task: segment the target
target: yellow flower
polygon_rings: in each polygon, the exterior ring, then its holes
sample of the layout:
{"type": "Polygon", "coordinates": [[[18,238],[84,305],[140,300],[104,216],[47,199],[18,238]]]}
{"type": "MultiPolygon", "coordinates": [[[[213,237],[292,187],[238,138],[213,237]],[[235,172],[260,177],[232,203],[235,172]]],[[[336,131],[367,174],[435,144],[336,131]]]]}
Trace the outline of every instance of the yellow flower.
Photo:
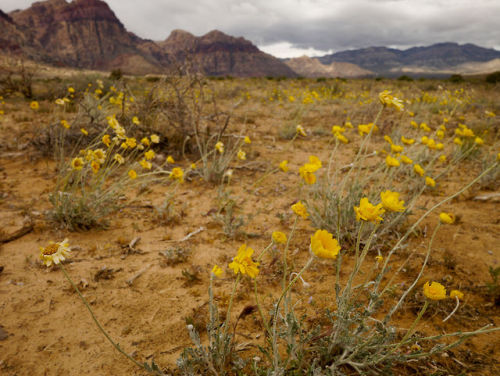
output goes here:
{"type": "Polygon", "coordinates": [[[134,138],[126,138],[126,141],[125,141],[128,147],[132,148],[136,147],[137,143],[136,139],[134,138]]]}
{"type": "Polygon", "coordinates": [[[476,137],[474,141],[477,145],[482,145],[484,144],[484,140],[480,137],[476,137]]]}
{"type": "Polygon", "coordinates": [[[440,139],[443,139],[445,135],[443,130],[439,130],[436,132],[436,136],[440,139]]]}
{"type": "Polygon", "coordinates": [[[444,144],[440,143],[437,143],[435,147],[436,150],[443,150],[444,148],[444,144]]]}
{"type": "Polygon", "coordinates": [[[384,92],[379,93],[379,99],[383,106],[392,107],[401,111],[404,109],[403,101],[391,95],[391,91],[387,90],[382,91],[384,92]]]}
{"type": "Polygon", "coordinates": [[[455,221],[455,215],[452,213],[447,213],[443,212],[439,214],[439,216],[440,222],[444,224],[453,224],[455,221]]]}
{"type": "Polygon", "coordinates": [[[350,128],[352,129],[353,127],[352,123],[350,122],[352,121],[346,121],[344,124],[345,127],[350,128]]]}
{"type": "Polygon", "coordinates": [[[320,159],[317,157],[313,155],[309,156],[309,164],[317,167],[316,168],[314,171],[310,171],[313,172],[314,172],[318,169],[322,167],[322,163],[320,159]]]}
{"type": "Polygon", "coordinates": [[[347,144],[349,141],[345,136],[339,133],[336,133],[334,136],[340,141],[345,144],[347,144]]]}
{"type": "Polygon", "coordinates": [[[319,168],[318,165],[308,163],[307,163],[299,168],[299,173],[300,175],[307,184],[311,185],[315,183],[316,181],[316,177],[313,173],[319,168]]]}
{"type": "Polygon", "coordinates": [[[454,137],[453,143],[459,146],[463,145],[463,141],[459,138],[457,136],[455,139],[454,137]]]}
{"type": "Polygon", "coordinates": [[[109,135],[107,134],[105,134],[102,138],[102,143],[106,145],[108,147],[110,146],[111,140],[109,135]]]}
{"type": "Polygon", "coordinates": [[[193,170],[195,170],[197,167],[195,163],[191,163],[190,168],[193,170]]]}
{"type": "Polygon", "coordinates": [[[496,114],[493,112],[489,111],[485,111],[485,115],[488,117],[496,117],[496,114]]]}
{"type": "Polygon", "coordinates": [[[425,171],[419,164],[415,164],[414,167],[414,172],[423,177],[424,173],[425,175],[425,171]]]}
{"type": "Polygon", "coordinates": [[[71,167],[75,170],[82,170],[82,169],[84,165],[84,161],[82,158],[78,157],[77,157],[73,159],[71,163],[71,167]]]}
{"type": "Polygon", "coordinates": [[[221,155],[224,151],[224,144],[220,141],[216,143],[215,148],[221,155]]]}
{"type": "Polygon", "coordinates": [[[119,123],[116,118],[114,114],[113,116],[107,116],[106,118],[109,126],[113,129],[115,129],[120,126],[119,123]]]}
{"type": "Polygon", "coordinates": [[[125,161],[123,157],[124,156],[122,156],[118,153],[117,152],[114,156],[114,160],[120,164],[123,164],[125,161]]]}
{"type": "Polygon", "coordinates": [[[411,117],[414,117],[415,116],[414,112],[410,111],[408,111],[408,115],[411,117]]]}
{"type": "Polygon", "coordinates": [[[68,90],[69,93],[74,93],[75,91],[76,90],[72,87],[69,87],[68,90]]]}
{"type": "Polygon", "coordinates": [[[438,160],[442,163],[446,162],[447,157],[445,156],[447,155],[442,154],[444,155],[439,156],[438,160]]]}
{"type": "Polygon", "coordinates": [[[68,240],[64,239],[63,241],[58,243],[50,242],[48,246],[44,248],[45,247],[40,247],[40,259],[42,260],[43,264],[49,267],[53,264],[58,264],[63,261],[68,257],[70,252],[68,240]]]}
{"type": "Polygon", "coordinates": [[[169,155],[166,160],[168,162],[166,163],[174,164],[175,162],[174,158],[173,157],[169,155]]]}
{"type": "Polygon", "coordinates": [[[153,133],[150,137],[152,143],[159,143],[160,141],[160,139],[158,135],[154,134],[153,133]]]}
{"type": "Polygon", "coordinates": [[[446,298],[446,290],[444,286],[437,282],[426,282],[428,283],[424,284],[423,289],[424,295],[428,298],[432,300],[441,300],[446,298]]]}
{"type": "Polygon", "coordinates": [[[251,139],[247,136],[244,137],[244,142],[245,144],[249,144],[251,143],[251,139]]]}
{"type": "Polygon", "coordinates": [[[306,208],[301,201],[298,201],[297,203],[291,206],[291,208],[296,215],[300,216],[304,219],[307,219],[309,215],[306,208]]]}
{"type": "Polygon", "coordinates": [[[148,151],[144,153],[146,159],[148,160],[152,160],[155,156],[155,152],[152,150],[148,150],[148,151]]]}
{"type": "Polygon", "coordinates": [[[334,125],[333,127],[332,125],[332,129],[331,131],[333,135],[339,134],[345,132],[345,128],[343,127],[337,126],[339,125],[334,125]]]}
{"type": "Polygon", "coordinates": [[[375,258],[377,263],[381,263],[383,260],[383,256],[379,255],[378,254],[375,258]]]}
{"type": "Polygon", "coordinates": [[[362,124],[358,125],[358,132],[360,136],[363,136],[363,134],[369,134],[371,130],[374,132],[378,130],[378,128],[375,124],[371,123],[367,124],[362,124]]]}
{"type": "Polygon", "coordinates": [[[320,258],[335,259],[340,251],[340,247],[337,240],[333,238],[332,234],[325,230],[317,230],[311,238],[310,248],[314,255],[320,258]]]}
{"type": "Polygon", "coordinates": [[[100,166],[99,162],[95,161],[92,161],[91,163],[91,167],[94,174],[97,174],[100,168],[100,166]]]}
{"type": "Polygon", "coordinates": [[[170,174],[170,179],[178,180],[179,183],[183,183],[184,181],[184,173],[181,167],[176,167],[174,168],[173,168],[170,174]]]}
{"type": "Polygon", "coordinates": [[[88,132],[85,128],[81,128],[80,130],[82,134],[84,134],[86,137],[88,134],[88,132]]]}
{"type": "Polygon", "coordinates": [[[135,170],[131,169],[133,170],[129,170],[128,175],[131,179],[135,179],[137,178],[137,174],[135,170]]]}
{"type": "Polygon", "coordinates": [[[405,149],[402,146],[394,144],[391,144],[391,151],[394,153],[400,153],[405,149]]]}
{"type": "Polygon", "coordinates": [[[251,258],[254,252],[253,248],[247,247],[244,243],[238,250],[236,257],[234,257],[232,262],[229,264],[229,268],[233,269],[235,275],[239,273],[246,275],[252,278],[256,278],[259,273],[259,268],[258,270],[259,263],[254,262],[251,258]]]}
{"type": "Polygon", "coordinates": [[[453,299],[453,298],[457,297],[458,299],[463,300],[464,296],[464,295],[461,291],[457,290],[452,290],[450,293],[449,297],[453,299]]]}
{"type": "Polygon", "coordinates": [[[214,265],[214,266],[211,272],[215,277],[219,277],[221,276],[223,272],[221,268],[217,265],[214,265]]]}
{"type": "Polygon", "coordinates": [[[241,160],[246,160],[246,153],[242,150],[240,149],[237,154],[237,158],[241,160]]]}
{"type": "Polygon", "coordinates": [[[288,172],[289,170],[288,164],[288,160],[282,160],[284,161],[280,162],[279,167],[283,172],[288,172]]]}
{"type": "Polygon", "coordinates": [[[382,203],[377,204],[376,206],[372,205],[366,197],[360,200],[360,206],[354,208],[356,214],[356,218],[359,222],[361,220],[373,222],[379,222],[383,220],[381,216],[385,211],[382,203]]]}
{"type": "Polygon", "coordinates": [[[142,159],[139,163],[144,169],[148,169],[148,170],[152,168],[152,166],[151,162],[149,162],[144,159],[142,159]]]}
{"type": "Polygon", "coordinates": [[[64,105],[65,103],[65,101],[63,99],[59,98],[55,100],[55,103],[58,105],[64,105]]]}
{"type": "Polygon", "coordinates": [[[406,209],[404,206],[404,201],[400,201],[399,198],[399,193],[397,192],[392,192],[388,190],[380,193],[382,204],[384,208],[389,210],[392,211],[398,212],[402,212],[406,209]]]}
{"type": "Polygon", "coordinates": [[[401,155],[401,161],[406,164],[412,164],[413,162],[413,160],[408,157],[404,155],[401,155]]]}
{"type": "Polygon", "coordinates": [[[32,101],[30,104],[30,108],[34,110],[38,110],[39,108],[39,103],[36,101],[32,101]]]}
{"type": "Polygon", "coordinates": [[[61,125],[65,128],[68,129],[70,128],[70,124],[65,120],[64,119],[60,121],[61,125]]]}
{"type": "Polygon", "coordinates": [[[93,151],[93,157],[98,163],[103,164],[105,160],[106,156],[106,154],[103,149],[100,149],[100,148],[93,151]]]}
{"type": "Polygon", "coordinates": [[[436,183],[435,180],[428,176],[426,176],[425,179],[425,183],[426,185],[431,187],[435,187],[436,183]]]}
{"type": "Polygon", "coordinates": [[[411,138],[409,139],[403,136],[401,136],[401,140],[404,144],[408,145],[412,145],[415,141],[416,140],[411,138]]]}
{"type": "Polygon", "coordinates": [[[134,116],[132,119],[132,123],[136,125],[140,125],[140,122],[137,116],[134,116]]]}
{"type": "Polygon", "coordinates": [[[148,138],[146,137],[145,137],[141,139],[141,144],[148,146],[150,146],[150,142],[148,138]]]}
{"type": "Polygon", "coordinates": [[[429,142],[429,138],[427,136],[423,136],[421,139],[421,143],[425,145],[427,145],[429,142]]]}
{"type": "Polygon", "coordinates": [[[459,124],[459,126],[460,128],[455,129],[455,134],[465,137],[473,137],[475,136],[473,131],[465,125],[463,124],[459,124]]]}
{"type": "Polygon", "coordinates": [[[416,122],[412,120],[410,123],[411,126],[416,129],[418,128],[418,123],[416,123],[416,122]]]}
{"type": "Polygon", "coordinates": [[[431,128],[424,122],[423,121],[420,125],[420,129],[424,130],[426,132],[430,132],[431,130],[431,128]]]}
{"type": "Polygon", "coordinates": [[[386,135],[384,135],[384,140],[390,144],[392,145],[393,143],[392,138],[390,136],[386,135]]]}
{"type": "Polygon", "coordinates": [[[287,240],[287,236],[282,232],[278,231],[274,231],[272,234],[272,241],[278,244],[286,244],[287,240]]]}
{"type": "Polygon", "coordinates": [[[395,158],[389,155],[387,155],[386,160],[386,165],[389,167],[396,167],[400,166],[400,162],[395,158]]]}
{"type": "Polygon", "coordinates": [[[298,134],[303,136],[306,137],[307,135],[304,129],[301,125],[297,125],[296,130],[296,131],[298,134]]]}
{"type": "Polygon", "coordinates": [[[120,146],[122,148],[123,148],[125,151],[128,147],[127,143],[123,142],[122,142],[120,146]]]}

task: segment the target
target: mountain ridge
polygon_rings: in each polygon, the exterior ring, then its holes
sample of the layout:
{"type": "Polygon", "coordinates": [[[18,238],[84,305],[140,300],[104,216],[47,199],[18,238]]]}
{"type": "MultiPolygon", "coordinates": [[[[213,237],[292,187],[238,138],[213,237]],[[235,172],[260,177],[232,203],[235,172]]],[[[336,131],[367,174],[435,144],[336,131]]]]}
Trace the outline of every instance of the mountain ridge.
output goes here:
{"type": "Polygon", "coordinates": [[[462,44],[463,45],[453,42],[444,42],[426,46],[414,47],[404,50],[378,46],[351,50],[342,51],[318,57],[318,60],[323,64],[330,64],[333,62],[347,62],[355,64],[364,69],[370,70],[378,74],[397,74],[408,70],[407,68],[413,66],[424,66],[436,70],[449,70],[462,64],[474,62],[485,62],[500,58],[500,51],[482,47],[470,43],[462,44]]]}
{"type": "Polygon", "coordinates": [[[199,37],[183,30],[173,30],[164,41],[155,41],[142,38],[129,31],[104,0],[46,0],[33,3],[29,8],[6,13],[0,10],[0,52],[15,56],[23,56],[34,61],[56,66],[103,70],[122,69],[123,73],[140,74],[160,74],[172,72],[187,62],[192,70],[209,75],[250,77],[254,76],[361,77],[372,75],[430,74],[467,73],[498,67],[499,51],[482,47],[470,43],[462,44],[451,42],[438,43],[428,46],[418,46],[402,50],[380,46],[341,51],[323,56],[288,59],[279,59],[262,51],[250,41],[242,37],[234,37],[215,29],[199,37]]]}

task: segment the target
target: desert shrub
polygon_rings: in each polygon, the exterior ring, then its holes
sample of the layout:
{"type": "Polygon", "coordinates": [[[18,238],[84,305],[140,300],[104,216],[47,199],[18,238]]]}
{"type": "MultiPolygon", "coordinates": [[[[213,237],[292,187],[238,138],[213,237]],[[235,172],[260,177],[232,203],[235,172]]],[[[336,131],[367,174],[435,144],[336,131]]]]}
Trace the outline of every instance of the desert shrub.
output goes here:
{"type": "Polygon", "coordinates": [[[400,81],[405,81],[409,82],[414,81],[413,78],[407,75],[402,75],[400,76],[399,76],[397,80],[400,81]]]}
{"type": "Polygon", "coordinates": [[[462,75],[458,74],[453,74],[448,78],[448,82],[449,81],[453,83],[463,83],[465,81],[462,75]]]}
{"type": "Polygon", "coordinates": [[[112,81],[117,81],[121,80],[123,76],[123,71],[122,73],[121,69],[115,69],[113,70],[112,70],[109,76],[109,79],[112,81]]]}
{"type": "Polygon", "coordinates": [[[497,71],[489,74],[485,77],[485,81],[488,83],[495,84],[499,82],[500,82],[500,71],[497,71]]]}

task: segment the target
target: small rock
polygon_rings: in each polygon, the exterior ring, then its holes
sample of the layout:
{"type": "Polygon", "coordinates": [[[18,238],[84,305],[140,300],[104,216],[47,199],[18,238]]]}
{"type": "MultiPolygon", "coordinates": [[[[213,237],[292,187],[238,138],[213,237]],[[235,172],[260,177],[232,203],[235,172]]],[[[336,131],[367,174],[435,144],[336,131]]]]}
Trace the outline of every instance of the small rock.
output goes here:
{"type": "Polygon", "coordinates": [[[0,341],[4,340],[8,338],[9,334],[1,325],[0,327],[0,341]]]}

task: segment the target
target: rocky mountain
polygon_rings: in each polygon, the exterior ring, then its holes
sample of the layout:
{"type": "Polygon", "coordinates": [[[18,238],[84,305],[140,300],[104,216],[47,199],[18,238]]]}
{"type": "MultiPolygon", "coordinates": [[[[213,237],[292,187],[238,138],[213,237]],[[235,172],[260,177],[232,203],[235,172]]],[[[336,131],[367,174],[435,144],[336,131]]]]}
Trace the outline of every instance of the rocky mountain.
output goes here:
{"type": "Polygon", "coordinates": [[[373,75],[371,71],[361,68],[355,64],[343,62],[333,62],[328,65],[323,64],[316,58],[312,58],[305,56],[294,58],[284,61],[288,66],[299,75],[305,77],[341,77],[346,78],[361,77],[365,77],[373,75]]]}
{"type": "MultiPolygon", "coordinates": [[[[107,70],[124,66],[127,67],[128,60],[135,60],[137,68],[142,65],[148,71],[155,68],[158,63],[151,55],[143,53],[137,46],[142,40],[126,30],[124,26],[105,2],[98,0],[78,0],[68,3],[64,0],[49,0],[34,3],[29,9],[11,12],[9,15],[18,28],[23,31],[29,44],[41,46],[44,53],[43,60],[58,66],[68,66],[80,68],[99,69],[107,70]]],[[[28,57],[40,60],[33,56],[28,52],[28,57]]]]}
{"type": "Polygon", "coordinates": [[[237,38],[228,35],[216,30],[210,32],[200,37],[196,37],[188,32],[180,30],[174,30],[168,38],[159,44],[163,51],[180,63],[188,57],[195,69],[211,76],[217,76],[229,74],[242,77],[261,76],[296,76],[295,72],[286,65],[274,57],[261,51],[249,41],[241,37],[237,38]]]}
{"type": "Polygon", "coordinates": [[[18,27],[10,16],[0,10],[0,30],[2,30],[0,36],[0,50],[2,51],[14,53],[21,52],[22,47],[25,43],[25,37],[22,31],[19,30],[18,27]]]}
{"type": "Polygon", "coordinates": [[[165,73],[189,59],[197,71],[212,75],[257,76],[294,76],[295,74],[288,66],[272,56],[264,53],[250,42],[242,38],[235,38],[217,31],[213,31],[201,37],[196,37],[186,32],[176,30],[166,41],[159,42],[143,39],[129,32],[106,3],[100,0],[75,0],[71,2],[64,0],[48,0],[33,3],[28,9],[14,11],[8,14],[0,12],[0,51],[11,53],[15,50],[22,52],[27,58],[59,66],[106,70],[119,68],[128,73],[142,74],[151,73],[165,73]]]}
{"type": "Polygon", "coordinates": [[[440,43],[425,47],[416,47],[405,50],[401,50],[382,47],[373,47],[355,50],[343,51],[318,58],[319,61],[324,64],[330,64],[333,62],[348,62],[379,74],[398,74],[402,72],[410,72],[414,71],[425,72],[435,72],[455,70],[455,68],[463,64],[477,62],[486,62],[500,57],[500,51],[485,48],[470,44],[460,45],[456,43],[440,43]]]}

